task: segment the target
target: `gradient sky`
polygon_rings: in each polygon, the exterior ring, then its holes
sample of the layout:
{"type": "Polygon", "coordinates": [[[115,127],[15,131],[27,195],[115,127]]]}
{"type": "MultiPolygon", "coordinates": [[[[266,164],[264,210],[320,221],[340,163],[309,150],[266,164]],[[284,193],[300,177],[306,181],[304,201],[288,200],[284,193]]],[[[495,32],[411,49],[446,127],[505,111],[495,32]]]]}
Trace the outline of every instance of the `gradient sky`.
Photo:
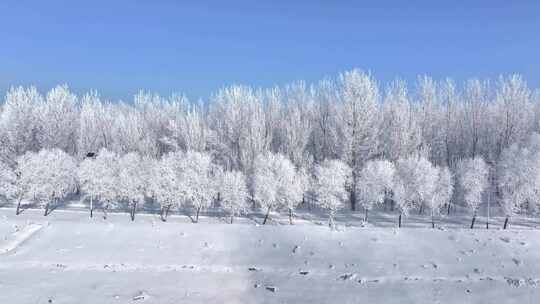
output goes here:
{"type": "Polygon", "coordinates": [[[134,0],[46,1],[2,0],[0,4],[0,94],[12,85],[36,85],[41,91],[65,82],[77,93],[96,88],[103,97],[129,99],[141,88],[167,95],[182,91],[192,98],[205,98],[220,87],[233,83],[268,87],[298,80],[315,81],[355,67],[370,71],[381,83],[399,77],[411,82],[420,74],[429,74],[436,78],[451,77],[459,81],[472,77],[495,78],[500,74],[521,73],[532,87],[540,87],[540,1],[370,1],[246,1],[138,1],[134,0]]]}

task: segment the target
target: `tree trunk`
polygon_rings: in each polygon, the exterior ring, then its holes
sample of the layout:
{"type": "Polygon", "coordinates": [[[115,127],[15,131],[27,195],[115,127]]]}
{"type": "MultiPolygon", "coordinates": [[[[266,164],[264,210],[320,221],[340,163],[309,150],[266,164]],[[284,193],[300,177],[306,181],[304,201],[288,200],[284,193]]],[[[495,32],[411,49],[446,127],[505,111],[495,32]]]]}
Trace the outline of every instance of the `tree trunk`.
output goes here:
{"type": "Polygon", "coordinates": [[[335,230],[334,213],[332,210],[329,214],[329,226],[331,230],[335,230]]]}
{"type": "Polygon", "coordinates": [[[370,211],[366,208],[365,210],[364,221],[365,222],[367,223],[368,219],[368,211],[370,211]]]}
{"type": "Polygon", "coordinates": [[[424,206],[425,205],[421,204],[419,210],[419,215],[423,214],[423,210],[424,206]]]}
{"type": "Polygon", "coordinates": [[[133,202],[132,207],[131,216],[131,220],[134,221],[135,219],[135,215],[137,204],[136,202],[133,202]]]}
{"type": "Polygon", "coordinates": [[[474,229],[474,225],[476,220],[476,211],[473,216],[471,224],[470,229],[474,229]]]}
{"type": "Polygon", "coordinates": [[[231,215],[231,219],[230,224],[233,224],[234,216],[235,215],[231,215]]]}
{"type": "Polygon", "coordinates": [[[435,228],[434,216],[432,212],[431,216],[431,220],[432,228],[435,228]]]}
{"type": "Polygon", "coordinates": [[[201,210],[201,207],[198,207],[196,211],[196,218],[195,223],[198,223],[200,210],[201,210]]]}
{"type": "Polygon", "coordinates": [[[49,203],[47,203],[45,207],[44,217],[45,216],[49,215],[48,214],[49,207],[49,203]]]}
{"type": "Polygon", "coordinates": [[[19,215],[20,213],[20,207],[22,199],[22,195],[18,201],[16,211],[16,215],[19,215]]]}
{"type": "Polygon", "coordinates": [[[289,219],[290,225],[293,225],[293,219],[292,219],[293,217],[293,213],[292,209],[289,208],[289,219]]]}
{"type": "Polygon", "coordinates": [[[505,221],[503,226],[503,230],[507,229],[508,224],[509,220],[509,216],[506,216],[505,221]]]}
{"type": "Polygon", "coordinates": [[[168,217],[169,212],[171,207],[171,204],[169,204],[164,208],[162,208],[161,215],[162,221],[166,222],[168,217]]]}
{"type": "Polygon", "coordinates": [[[350,196],[351,210],[354,211],[356,210],[356,194],[355,190],[351,190],[350,196]]]}
{"type": "Polygon", "coordinates": [[[402,224],[402,213],[399,214],[398,223],[398,228],[401,228],[402,224]]]}
{"type": "Polygon", "coordinates": [[[90,197],[90,216],[92,219],[93,215],[93,199],[94,198],[90,197]]]}
{"type": "Polygon", "coordinates": [[[169,212],[170,212],[171,204],[169,204],[166,209],[165,213],[165,217],[167,220],[168,216],[169,212]]]}
{"type": "Polygon", "coordinates": [[[107,210],[109,206],[109,202],[107,202],[107,203],[103,209],[104,216],[103,217],[105,221],[107,218],[107,210]]]}
{"type": "Polygon", "coordinates": [[[265,216],[262,224],[265,225],[269,217],[270,209],[270,207],[268,207],[267,212],[265,216]]]}
{"type": "Polygon", "coordinates": [[[160,218],[164,223],[166,220],[164,217],[165,208],[163,207],[161,207],[160,210],[160,218]]]}
{"type": "Polygon", "coordinates": [[[452,203],[448,202],[447,207],[447,215],[449,215],[450,214],[451,204],[452,203]]]}

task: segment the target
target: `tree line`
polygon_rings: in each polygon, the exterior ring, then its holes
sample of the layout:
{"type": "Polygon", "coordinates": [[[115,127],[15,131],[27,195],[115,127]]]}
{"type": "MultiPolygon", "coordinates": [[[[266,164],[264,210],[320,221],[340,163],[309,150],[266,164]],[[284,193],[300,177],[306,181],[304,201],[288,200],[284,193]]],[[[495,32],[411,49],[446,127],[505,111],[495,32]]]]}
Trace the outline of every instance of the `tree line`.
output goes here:
{"type": "Polygon", "coordinates": [[[248,207],[260,206],[267,216],[271,210],[286,209],[292,214],[296,205],[307,199],[315,201],[332,216],[338,208],[348,206],[355,211],[361,205],[367,214],[373,206],[390,202],[405,214],[412,208],[430,209],[433,216],[452,203],[471,207],[473,217],[489,191],[508,217],[523,210],[536,210],[539,188],[537,184],[537,136],[540,126],[539,90],[532,91],[519,75],[501,77],[496,81],[472,79],[459,86],[451,80],[438,81],[422,75],[411,88],[399,79],[382,87],[370,74],[356,69],[310,85],[303,82],[267,89],[236,85],[220,89],[206,101],[190,102],[183,94],[166,97],[142,91],[135,96],[132,103],[104,101],[95,91],[77,97],[66,85],[56,86],[44,96],[33,87],[14,87],[8,90],[0,111],[0,156],[2,195],[51,203],[62,198],[77,189],[107,209],[119,201],[128,201],[132,209],[132,219],[141,202],[150,197],[161,203],[165,214],[173,205],[190,204],[198,211],[207,208],[209,201],[219,201],[234,217],[248,207]],[[45,181],[48,175],[63,181],[45,181]],[[95,158],[84,158],[90,152],[98,154],[95,158]]]}

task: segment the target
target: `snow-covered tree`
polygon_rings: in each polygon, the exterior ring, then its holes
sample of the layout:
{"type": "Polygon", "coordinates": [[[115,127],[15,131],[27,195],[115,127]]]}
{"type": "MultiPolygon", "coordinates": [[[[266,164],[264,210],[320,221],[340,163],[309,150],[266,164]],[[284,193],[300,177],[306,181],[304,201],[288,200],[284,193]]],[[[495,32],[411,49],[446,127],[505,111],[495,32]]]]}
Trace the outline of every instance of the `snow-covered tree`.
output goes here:
{"type": "Polygon", "coordinates": [[[7,200],[14,198],[17,194],[17,176],[15,171],[3,161],[0,161],[0,196],[7,200]]]}
{"type": "Polygon", "coordinates": [[[143,165],[143,159],[137,152],[131,152],[121,157],[119,161],[118,190],[119,197],[127,201],[131,210],[130,214],[132,222],[134,221],[137,208],[142,202],[143,204],[147,191],[147,184],[144,178],[145,172],[145,168],[143,165]]]}
{"type": "Polygon", "coordinates": [[[231,218],[231,224],[233,223],[234,217],[248,210],[249,204],[247,200],[248,194],[245,177],[240,171],[230,171],[222,173],[221,180],[219,187],[220,199],[220,204],[226,213],[227,211],[231,218]]]}
{"type": "Polygon", "coordinates": [[[503,151],[498,166],[498,178],[499,188],[502,193],[502,208],[506,217],[504,225],[504,230],[507,227],[509,218],[526,207],[530,208],[532,204],[537,204],[540,199],[540,135],[534,133],[527,143],[525,147],[519,147],[515,144],[503,151]]]}
{"type": "Polygon", "coordinates": [[[113,142],[113,137],[111,132],[114,121],[112,106],[101,101],[100,97],[96,91],[83,95],[81,102],[81,108],[79,116],[78,129],[78,143],[77,150],[79,155],[83,157],[87,155],[87,153],[96,153],[102,148],[111,149],[113,142]]]}
{"type": "Polygon", "coordinates": [[[437,169],[426,158],[419,156],[413,156],[408,158],[398,160],[396,167],[396,176],[394,192],[396,193],[396,203],[400,211],[398,226],[401,226],[401,221],[402,215],[408,215],[409,210],[415,206],[420,208],[426,204],[429,204],[435,190],[438,177],[437,169]]]}
{"type": "Polygon", "coordinates": [[[405,81],[398,80],[393,82],[387,87],[384,100],[382,107],[382,120],[379,127],[380,132],[379,142],[381,151],[380,152],[384,157],[394,162],[400,158],[404,158],[416,152],[421,142],[421,133],[414,114],[414,108],[410,100],[405,81]]]}
{"type": "Polygon", "coordinates": [[[7,91],[0,118],[0,129],[5,140],[4,144],[11,147],[16,155],[21,155],[29,151],[38,151],[40,147],[37,137],[39,130],[39,119],[38,121],[39,110],[43,102],[43,96],[41,96],[35,87],[26,88],[20,87],[12,87],[7,91]]]}
{"type": "Polygon", "coordinates": [[[50,206],[59,200],[65,198],[75,190],[77,180],[76,176],[77,170],[76,163],[73,158],[57,148],[50,150],[42,150],[36,153],[29,152],[18,159],[18,171],[20,175],[19,185],[21,193],[28,199],[34,199],[44,207],[45,211],[44,216],[48,215],[50,206]]]}
{"type": "Polygon", "coordinates": [[[267,221],[271,210],[286,209],[289,211],[290,220],[292,223],[292,216],[295,206],[301,202],[303,195],[302,180],[297,177],[297,173],[291,161],[281,154],[266,153],[258,155],[255,160],[251,184],[254,199],[266,213],[263,223],[264,225],[267,221]]]}
{"type": "Polygon", "coordinates": [[[169,167],[165,159],[158,163],[154,171],[154,176],[151,181],[150,186],[154,197],[160,205],[160,216],[162,221],[166,221],[171,207],[178,202],[178,198],[176,195],[178,185],[175,172],[169,167]]]}
{"type": "Polygon", "coordinates": [[[49,149],[56,148],[60,149],[68,153],[73,154],[76,152],[78,119],[78,100],[77,96],[71,93],[67,85],[60,85],[50,90],[47,95],[45,101],[42,105],[39,112],[40,131],[37,136],[39,140],[41,147],[49,149]]]}
{"type": "Polygon", "coordinates": [[[347,189],[351,179],[351,169],[345,163],[338,160],[328,160],[315,167],[315,179],[313,183],[313,191],[316,197],[316,202],[319,207],[328,211],[329,215],[329,225],[333,230],[335,227],[334,218],[337,211],[345,206],[348,196],[348,191],[347,189]]]}
{"type": "Polygon", "coordinates": [[[365,220],[367,223],[368,215],[368,211],[372,209],[375,204],[383,204],[385,200],[390,196],[393,186],[395,172],[395,168],[393,164],[386,160],[372,160],[367,162],[363,169],[361,171],[359,175],[357,187],[358,187],[357,193],[359,194],[359,199],[365,212],[364,222],[365,220]]]}
{"type": "Polygon", "coordinates": [[[155,176],[151,185],[155,196],[161,207],[161,216],[163,221],[166,221],[167,216],[171,207],[174,206],[180,207],[187,198],[187,188],[185,180],[184,167],[184,154],[181,152],[174,152],[166,155],[161,159],[155,171],[155,176]]]}
{"type": "Polygon", "coordinates": [[[108,210],[110,206],[116,203],[119,196],[119,158],[115,153],[103,148],[97,153],[96,158],[85,158],[80,164],[78,170],[78,177],[80,186],[82,191],[90,201],[90,215],[93,216],[94,200],[100,201],[104,214],[106,220],[108,210]]]}
{"type": "Polygon", "coordinates": [[[432,229],[435,225],[434,220],[434,216],[440,214],[442,206],[449,203],[453,193],[454,187],[454,183],[452,174],[447,167],[438,167],[437,170],[438,176],[435,187],[432,197],[429,201],[432,221],[432,229]]]}
{"type": "Polygon", "coordinates": [[[483,159],[479,157],[475,158],[462,159],[457,166],[457,172],[458,182],[464,198],[464,200],[473,214],[473,218],[471,224],[471,229],[474,228],[474,225],[478,208],[482,200],[482,194],[488,185],[488,180],[489,168],[483,159]]]}
{"type": "Polygon", "coordinates": [[[196,215],[195,222],[198,222],[200,211],[209,207],[217,195],[219,182],[219,167],[215,166],[212,162],[210,155],[198,152],[194,152],[188,151],[183,158],[184,163],[182,175],[183,175],[183,184],[185,185],[186,197],[196,211],[196,215]]]}
{"type": "Polygon", "coordinates": [[[340,77],[341,91],[341,97],[343,104],[341,115],[341,127],[343,131],[343,157],[352,170],[351,205],[351,209],[355,211],[357,198],[356,191],[358,189],[357,182],[357,178],[359,173],[365,162],[371,158],[376,152],[377,145],[376,143],[378,112],[377,104],[379,96],[379,92],[377,83],[370,75],[358,70],[353,70],[343,73],[340,77]]]}

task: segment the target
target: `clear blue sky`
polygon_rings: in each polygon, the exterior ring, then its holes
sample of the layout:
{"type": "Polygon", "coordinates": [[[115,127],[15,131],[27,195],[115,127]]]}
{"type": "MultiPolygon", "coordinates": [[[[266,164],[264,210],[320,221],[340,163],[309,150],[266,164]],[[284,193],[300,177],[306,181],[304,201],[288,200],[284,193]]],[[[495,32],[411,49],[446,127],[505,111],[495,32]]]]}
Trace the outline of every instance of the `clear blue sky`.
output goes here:
{"type": "Polygon", "coordinates": [[[128,99],[141,88],[167,95],[173,92],[184,92],[191,98],[206,97],[221,86],[237,83],[268,87],[300,80],[314,81],[354,67],[370,70],[381,83],[399,77],[412,82],[418,74],[429,74],[437,78],[449,76],[459,81],[473,76],[494,78],[501,73],[521,72],[532,87],[540,87],[540,1],[370,1],[235,1],[138,1],[134,0],[46,1],[2,0],[0,4],[0,93],[4,93],[9,86],[34,84],[42,91],[56,84],[67,83],[77,92],[96,88],[104,97],[128,99]]]}

